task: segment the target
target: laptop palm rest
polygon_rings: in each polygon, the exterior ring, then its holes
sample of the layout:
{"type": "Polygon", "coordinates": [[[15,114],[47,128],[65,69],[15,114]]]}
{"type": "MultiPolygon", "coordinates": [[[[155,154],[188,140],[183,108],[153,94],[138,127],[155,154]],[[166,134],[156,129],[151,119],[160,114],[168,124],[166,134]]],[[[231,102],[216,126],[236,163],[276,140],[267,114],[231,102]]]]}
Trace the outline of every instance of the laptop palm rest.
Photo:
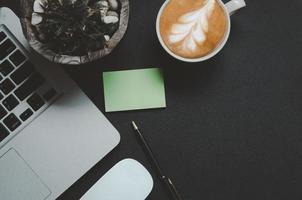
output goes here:
{"type": "Polygon", "coordinates": [[[131,159],[124,159],[111,168],[108,172],[89,189],[80,200],[142,200],[147,198],[153,187],[153,181],[152,177],[148,171],[141,164],[135,160],[131,159]]]}
{"type": "Polygon", "coordinates": [[[44,199],[51,194],[49,189],[42,182],[39,178],[25,161],[21,157],[14,149],[11,149],[5,153],[0,159],[0,189],[1,199],[12,200],[19,200],[23,199],[38,200],[44,199]]]}

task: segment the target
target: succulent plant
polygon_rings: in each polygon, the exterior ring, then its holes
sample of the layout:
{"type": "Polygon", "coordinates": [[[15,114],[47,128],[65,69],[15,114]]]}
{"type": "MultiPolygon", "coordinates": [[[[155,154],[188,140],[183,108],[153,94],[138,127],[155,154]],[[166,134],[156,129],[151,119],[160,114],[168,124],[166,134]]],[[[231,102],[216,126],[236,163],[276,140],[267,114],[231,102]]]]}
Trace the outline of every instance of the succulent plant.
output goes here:
{"type": "Polygon", "coordinates": [[[57,54],[79,56],[84,55],[90,52],[104,48],[107,42],[115,32],[118,27],[119,16],[118,12],[119,6],[117,0],[35,0],[33,8],[32,25],[35,26],[36,33],[40,41],[46,45],[57,54]]]}

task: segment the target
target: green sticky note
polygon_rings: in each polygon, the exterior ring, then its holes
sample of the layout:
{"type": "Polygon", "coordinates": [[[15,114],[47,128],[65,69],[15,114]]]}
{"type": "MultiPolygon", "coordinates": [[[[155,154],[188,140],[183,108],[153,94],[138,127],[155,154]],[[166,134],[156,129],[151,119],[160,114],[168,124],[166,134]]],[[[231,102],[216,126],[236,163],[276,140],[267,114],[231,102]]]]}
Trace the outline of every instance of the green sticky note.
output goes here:
{"type": "Polygon", "coordinates": [[[160,108],[166,107],[165,93],[164,82],[161,70],[157,68],[150,68],[148,69],[126,70],[121,71],[105,72],[103,74],[104,93],[105,103],[105,108],[106,112],[133,110],[141,109],[160,108]]]}

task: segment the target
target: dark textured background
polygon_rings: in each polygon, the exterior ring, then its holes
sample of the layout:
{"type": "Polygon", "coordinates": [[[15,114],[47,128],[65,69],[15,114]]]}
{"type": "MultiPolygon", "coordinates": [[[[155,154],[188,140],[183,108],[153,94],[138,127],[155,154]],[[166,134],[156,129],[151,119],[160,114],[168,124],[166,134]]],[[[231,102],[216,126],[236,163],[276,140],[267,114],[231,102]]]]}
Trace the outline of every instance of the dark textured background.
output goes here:
{"type": "MultiPolygon", "coordinates": [[[[130,125],[130,120],[136,120],[146,136],[165,171],[171,176],[185,200],[220,200],[231,199],[235,200],[302,199],[302,49],[302,0],[285,1],[281,0],[267,0],[263,1],[247,0],[248,6],[232,17],[232,29],[229,41],[221,53],[213,59],[202,63],[186,64],[173,59],[161,48],[156,36],[155,21],[157,13],[164,0],[130,0],[130,23],[125,37],[111,55],[88,65],[76,67],[64,67],[68,72],[98,107],[104,112],[104,106],[101,75],[103,71],[151,67],[163,67],[166,86],[167,109],[109,113],[104,113],[120,132],[122,139],[119,146],[62,195],[60,199],[77,199],[112,166],[123,158],[131,157],[141,162],[152,172],[130,125]]],[[[154,175],[155,185],[149,199],[156,200],[167,199],[165,191],[154,175]]],[[[8,0],[0,4],[9,6],[18,12],[18,0],[8,0]]]]}

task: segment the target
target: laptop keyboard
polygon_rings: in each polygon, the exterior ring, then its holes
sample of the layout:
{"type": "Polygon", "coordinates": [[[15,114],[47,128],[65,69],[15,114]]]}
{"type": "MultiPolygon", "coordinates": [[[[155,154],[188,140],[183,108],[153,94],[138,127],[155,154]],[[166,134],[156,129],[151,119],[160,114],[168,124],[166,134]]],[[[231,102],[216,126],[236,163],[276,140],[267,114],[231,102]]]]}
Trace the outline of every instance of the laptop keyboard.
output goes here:
{"type": "Polygon", "coordinates": [[[34,118],[38,114],[45,110],[46,108],[57,95],[56,90],[50,86],[42,75],[36,71],[33,65],[27,57],[10,36],[4,30],[0,30],[0,148],[1,146],[1,142],[7,141],[11,138],[34,118]]]}

